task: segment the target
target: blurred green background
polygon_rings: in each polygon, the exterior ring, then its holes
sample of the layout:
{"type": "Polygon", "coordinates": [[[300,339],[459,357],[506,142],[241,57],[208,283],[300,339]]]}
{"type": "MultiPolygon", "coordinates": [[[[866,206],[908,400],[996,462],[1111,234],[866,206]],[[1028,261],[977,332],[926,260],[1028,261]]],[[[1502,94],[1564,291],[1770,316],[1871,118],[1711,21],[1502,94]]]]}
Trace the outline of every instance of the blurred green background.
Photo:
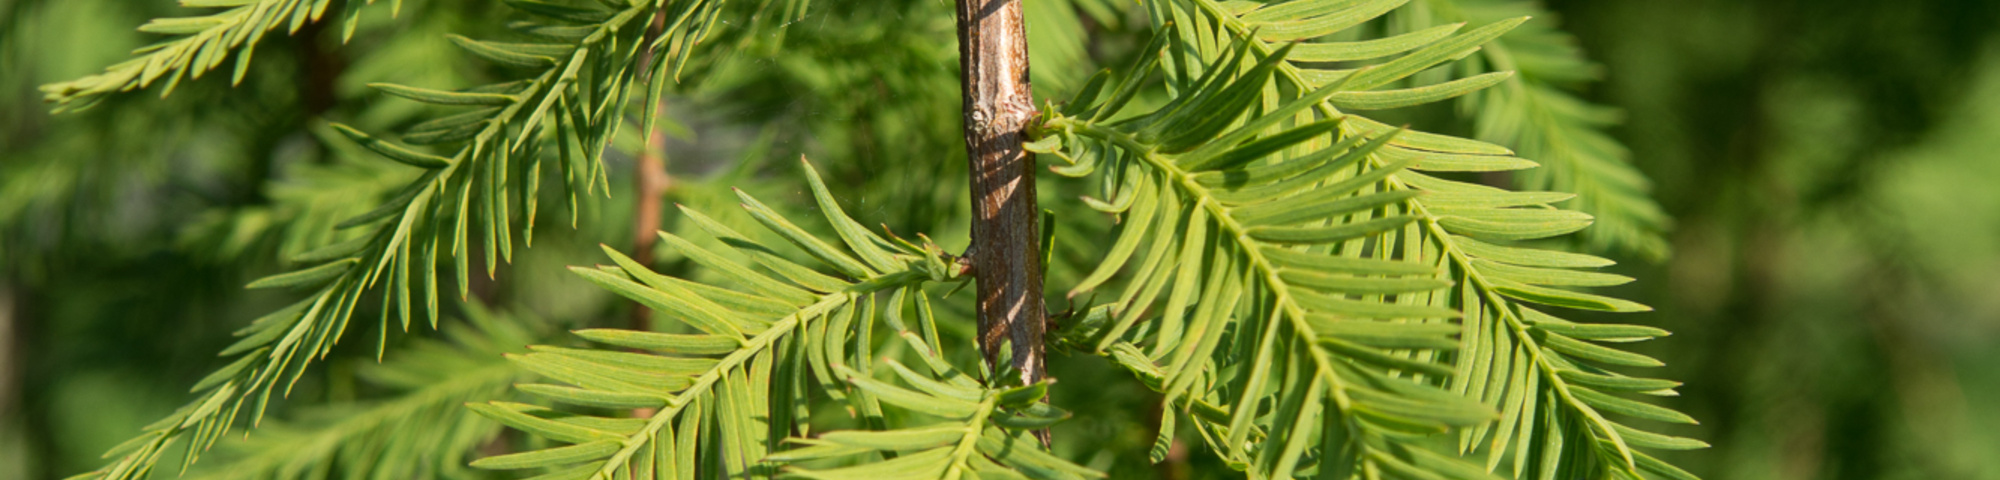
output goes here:
{"type": "MultiPolygon", "coordinates": [[[[1676,335],[1635,348],[1669,363],[1660,376],[1687,382],[1667,404],[1703,421],[1666,432],[1707,440],[1714,448],[1670,455],[1666,460],[1711,479],[2000,479],[2000,186],[2000,1],[1550,1],[1537,19],[1573,34],[1604,75],[1579,95],[1624,112],[1612,134],[1627,145],[1673,221],[1670,258],[1657,262],[1623,256],[1616,270],[1641,280],[1616,292],[1658,309],[1623,321],[1662,326],[1676,335]]],[[[500,74],[451,49],[442,34],[496,32],[505,12],[478,0],[411,1],[397,17],[372,9],[352,44],[342,46],[333,28],[267,41],[242,87],[213,77],[184,83],[165,100],[155,90],[122,96],[85,113],[50,116],[36,86],[94,73],[148,40],[132,29],[151,18],[186,13],[165,0],[0,0],[0,478],[54,478],[96,468],[99,454],[185,401],[185,388],[215,367],[232,330],[292,299],[286,293],[237,289],[251,279],[283,270],[279,259],[319,240],[327,223],[370,208],[347,200],[385,195],[409,174],[318,139],[322,117],[383,130],[423,119],[424,110],[371,93],[366,82],[465,86],[500,74]]],[[[805,153],[825,169],[864,222],[886,222],[900,233],[925,232],[951,248],[964,245],[963,154],[957,143],[956,63],[947,1],[823,1],[780,39],[722,37],[725,54],[695,67],[666,110],[681,126],[668,157],[677,182],[668,200],[719,211],[725,186],[745,186],[780,200],[802,200],[789,160],[805,153]]],[[[542,216],[534,244],[477,293],[487,303],[569,324],[615,322],[626,307],[560,271],[560,266],[602,262],[594,244],[629,245],[630,182],[613,176],[613,197],[542,216]]],[[[1038,95],[1060,99],[1098,65],[1122,65],[1140,18],[1089,9],[1132,7],[1131,2],[1079,1],[1081,15],[1061,2],[1031,0],[1038,95]],[[1090,49],[1071,44],[1076,33],[1098,40],[1090,49]]],[[[1132,450],[1096,464],[1131,468],[1150,440],[1140,389],[1113,380],[1104,391],[1058,393],[1088,421],[1074,426],[1118,438],[1105,448],[1132,450]]],[[[292,396],[339,403],[371,392],[352,385],[353,371],[373,362],[372,342],[355,341],[292,396]]],[[[1058,379],[1116,375],[1103,368],[1074,367],[1058,379]]],[[[1064,233],[1080,249],[1094,248],[1086,230],[1064,233]]],[[[360,321],[354,338],[374,338],[373,321],[360,321]]],[[[612,172],[630,170],[630,156],[613,155],[612,172]]],[[[1196,477],[1221,476],[1197,459],[1196,477]]],[[[428,333],[391,334],[392,344],[428,333]]]]}

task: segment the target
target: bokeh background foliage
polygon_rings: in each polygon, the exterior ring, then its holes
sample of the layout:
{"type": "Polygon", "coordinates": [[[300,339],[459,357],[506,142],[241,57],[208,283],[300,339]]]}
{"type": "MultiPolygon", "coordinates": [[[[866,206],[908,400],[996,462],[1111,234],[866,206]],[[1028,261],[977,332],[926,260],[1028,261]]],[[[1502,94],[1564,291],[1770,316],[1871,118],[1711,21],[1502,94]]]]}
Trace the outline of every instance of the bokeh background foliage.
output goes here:
{"type": "MultiPolygon", "coordinates": [[[[1707,478],[2000,478],[2000,266],[2000,93],[1999,4],[1975,1],[1891,2],[1526,2],[1415,0],[1371,31],[1400,32],[1450,22],[1536,17],[1468,63],[1423,74],[1442,79],[1494,70],[1519,70],[1518,80],[1454,102],[1396,112],[1388,118],[1508,144],[1546,168],[1478,181],[1583,192],[1599,223],[1572,244],[1622,261],[1611,271],[1643,279],[1612,292],[1657,308],[1635,320],[1676,333],[1634,349],[1669,362],[1661,376],[1686,382],[1666,404],[1703,421],[1666,432],[1706,440],[1715,448],[1665,454],[1666,460],[1707,478]],[[1545,116],[1525,125],[1572,125],[1561,133],[1524,128],[1520,120],[1479,115],[1504,102],[1537,102],[1545,116]],[[1592,187],[1608,178],[1638,182],[1592,187]]],[[[99,467],[99,454],[186,401],[185,389],[218,366],[231,332],[297,298],[283,292],[236,287],[292,266],[280,260],[330,242],[327,226],[372,207],[346,199],[390,195],[413,175],[330,136],[323,118],[375,131],[398,130],[432,115],[417,104],[384,98],[366,84],[471,85],[512,78],[512,72],[467,57],[443,38],[450,32],[483,39],[503,32],[510,13],[477,0],[432,0],[366,10],[347,45],[337,22],[266,40],[240,87],[230,88],[225,68],[159,99],[153,91],[112,97],[87,112],[51,116],[36,87],[94,73],[151,40],[133,26],[184,12],[169,2],[0,0],[0,337],[0,478],[54,478],[99,467]]],[[[966,211],[950,4],[930,0],[818,1],[782,29],[783,35],[750,36],[722,27],[668,96],[670,200],[744,224],[729,187],[742,187],[788,213],[808,215],[811,201],[792,159],[809,155],[855,217],[962,249],[966,211]]],[[[259,478],[290,466],[218,471],[204,465],[262,466],[270,445],[312,444],[291,433],[396,421],[394,416],[356,418],[345,411],[400,412],[381,403],[418,393],[504,400],[516,375],[498,355],[529,343],[568,342],[554,332],[585,325],[620,325],[631,307],[570,274],[532,274],[605,261],[595,245],[630,246],[631,185],[613,176],[610,195],[570,208],[549,200],[531,248],[518,249],[494,281],[475,274],[474,303],[448,306],[442,331],[386,332],[388,363],[376,364],[374,341],[350,340],[305,377],[250,440],[226,439],[191,474],[259,478]],[[487,376],[444,383],[412,365],[450,365],[487,376]]],[[[1145,387],[1099,362],[1057,362],[1055,402],[1077,413],[1055,435],[1108,439],[1100,444],[1057,443],[1063,457],[1120,476],[1232,477],[1209,456],[1168,452],[1165,467],[1148,464],[1158,407],[1145,387]]],[[[1037,98],[1067,99],[1097,67],[1129,65],[1148,27],[1129,1],[1028,1],[1037,98]]],[[[1071,284],[1090,268],[1108,233],[1103,221],[1063,220],[1050,285],[1071,284]]],[[[422,461],[461,466],[500,427],[470,416],[426,447],[452,453],[422,461]]],[[[625,138],[606,157],[608,170],[629,171],[640,142],[625,138]]],[[[940,311],[944,335],[970,336],[970,311],[940,311]]],[[[702,275],[689,261],[668,255],[656,260],[663,272],[702,275]]],[[[372,340],[383,334],[372,321],[357,321],[350,338],[372,340]]],[[[1044,196],[1074,198],[1084,186],[1053,182],[1044,196]]],[[[672,208],[665,229],[691,229],[672,208]]],[[[464,415],[411,409],[407,415],[464,415]]]]}

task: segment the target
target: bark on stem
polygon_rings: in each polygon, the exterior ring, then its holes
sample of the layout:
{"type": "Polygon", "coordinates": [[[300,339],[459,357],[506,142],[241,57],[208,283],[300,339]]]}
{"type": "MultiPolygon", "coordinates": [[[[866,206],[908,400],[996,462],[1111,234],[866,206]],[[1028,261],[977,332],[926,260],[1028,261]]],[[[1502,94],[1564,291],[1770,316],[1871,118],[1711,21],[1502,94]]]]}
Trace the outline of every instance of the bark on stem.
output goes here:
{"type": "Polygon", "coordinates": [[[1042,336],[1045,329],[1035,187],[1032,162],[1023,148],[1024,130],[1036,115],[1029,84],[1027,44],[1020,0],[956,0],[962,82],[965,140],[970,163],[973,214],[971,261],[977,289],[979,342],[988,365],[1000,370],[994,363],[1003,339],[1012,340],[1012,365],[1027,384],[1044,378],[1042,336]]]}
{"type": "MultiPolygon", "coordinates": [[[[666,139],[657,129],[647,133],[647,145],[637,159],[634,173],[635,199],[632,258],[650,267],[655,256],[654,252],[660,228],[664,196],[670,184],[670,177],[666,174],[664,154],[666,139]]],[[[629,327],[635,330],[651,331],[650,311],[646,306],[635,306],[629,327]]]]}

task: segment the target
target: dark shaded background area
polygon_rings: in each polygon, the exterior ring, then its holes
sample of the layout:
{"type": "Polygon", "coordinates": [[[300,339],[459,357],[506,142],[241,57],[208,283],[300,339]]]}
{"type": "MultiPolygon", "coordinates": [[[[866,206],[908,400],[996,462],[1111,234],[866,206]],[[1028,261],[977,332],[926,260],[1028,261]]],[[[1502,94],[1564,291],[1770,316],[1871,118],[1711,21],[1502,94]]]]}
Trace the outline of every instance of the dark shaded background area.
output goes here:
{"type": "Polygon", "coordinates": [[[1666,376],[1688,382],[1681,397],[1667,402],[1705,422],[1684,432],[1717,446],[1671,459],[1709,478],[2000,478],[2000,266],[2000,110],[2000,56],[1992,36],[2000,5],[1993,2],[1785,2],[1570,2],[1552,5],[1608,74],[1593,96],[1628,112],[1618,136],[1633,148],[1636,164],[1657,182],[1657,196],[1676,219],[1675,258],[1660,266],[1637,266],[1638,294],[1660,309],[1649,316],[1676,335],[1645,348],[1670,361],[1666,376]]]}
{"type": "MultiPolygon", "coordinates": [[[[1685,381],[1681,396],[1663,401],[1704,423],[1667,432],[1702,439],[1715,448],[1670,455],[1667,460],[1710,479],[2000,479],[2000,35],[2000,2],[1734,1],[1550,1],[1551,20],[1575,35],[1606,74],[1584,96],[1626,112],[1617,130],[1675,221],[1672,258],[1657,264],[1625,258],[1617,269],[1641,280],[1618,291],[1658,310],[1620,321],[1662,326],[1676,335],[1635,349],[1668,362],[1660,376],[1685,381]]],[[[270,40],[241,88],[212,80],[185,83],[167,100],[152,92],[127,95],[83,114],[50,117],[34,86],[95,72],[146,40],[131,29],[153,17],[180,13],[170,2],[0,0],[0,478],[50,478],[94,468],[99,453],[185,401],[184,389],[210,370],[232,330],[290,300],[285,292],[248,292],[232,287],[277,270],[290,235],[307,235],[313,218],[344,216],[316,201],[399,185],[398,171],[344,167],[307,132],[312,118],[325,114],[381,130],[411,123],[423,112],[370,93],[366,81],[460,86],[494,73],[435,43],[389,39],[494,30],[486,1],[419,1],[396,19],[374,18],[346,48],[332,34],[270,40]]],[[[735,155],[755,138],[779,137],[773,159],[810,151],[840,185],[872,193],[856,214],[912,219],[897,230],[938,232],[933,207],[961,192],[956,156],[923,170],[882,163],[954,148],[952,71],[933,67],[950,46],[920,39],[950,39],[948,16],[933,22],[904,19],[893,28],[821,37],[823,64],[742,63],[709,89],[767,106],[741,110],[669,110],[709,140],[677,146],[680,156],[735,155]],[[841,50],[896,48],[896,65],[855,65],[841,50]]],[[[567,230],[568,212],[548,215],[550,226],[511,268],[524,273],[598,261],[594,243],[623,241],[630,195],[615,195],[567,230]]],[[[568,281],[522,274],[482,288],[484,298],[557,318],[604,317],[604,295],[568,281]]],[[[883,7],[825,0],[813,8],[870,10],[814,21],[864,23],[910,11],[942,11],[930,2],[882,2],[883,7]]],[[[1100,419],[1078,428],[1144,429],[1143,399],[1106,399],[1100,419]]],[[[340,360],[293,393],[297,399],[342,398],[340,360]]],[[[1145,447],[1152,434],[1143,431],[1106,448],[1145,447]]],[[[673,167],[689,175],[723,168],[696,162],[673,167]]],[[[699,202],[707,186],[689,185],[678,195],[699,202]]],[[[372,325],[348,335],[373,340],[372,325]]]]}

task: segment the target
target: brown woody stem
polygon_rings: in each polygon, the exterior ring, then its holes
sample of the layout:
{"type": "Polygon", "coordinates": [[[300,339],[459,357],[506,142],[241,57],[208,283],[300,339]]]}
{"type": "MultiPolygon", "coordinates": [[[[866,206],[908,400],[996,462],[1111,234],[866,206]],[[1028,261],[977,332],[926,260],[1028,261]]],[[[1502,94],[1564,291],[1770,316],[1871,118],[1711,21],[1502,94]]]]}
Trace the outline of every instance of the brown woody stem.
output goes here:
{"type": "MultiPolygon", "coordinates": [[[[665,162],[666,139],[659,127],[644,132],[646,141],[639,154],[634,169],[635,204],[633,222],[633,245],[631,257],[642,264],[650,265],[654,258],[654,249],[661,221],[662,202],[671,180],[666,171],[665,162]]],[[[652,72],[651,64],[654,57],[653,40],[663,33],[667,12],[663,9],[656,12],[645,37],[646,55],[641,61],[641,71],[652,72]]],[[[632,312],[628,328],[640,331],[651,331],[651,309],[638,304],[632,312]]],[[[655,115],[665,108],[663,99],[655,108],[655,115]]]]}
{"type": "MultiPolygon", "coordinates": [[[[655,255],[654,250],[660,228],[664,197],[671,181],[666,171],[664,154],[667,138],[656,129],[646,134],[647,143],[638,157],[634,173],[635,199],[632,258],[644,264],[650,265],[655,255]]],[[[642,305],[636,307],[632,314],[630,328],[642,331],[651,331],[650,310],[642,305]]]]}
{"type": "Polygon", "coordinates": [[[1044,378],[1042,337],[1045,326],[1033,162],[1023,149],[1024,131],[1037,115],[1030,92],[1028,51],[1020,0],[957,0],[957,12],[964,109],[964,134],[971,168],[973,271],[977,290],[979,343],[988,365],[999,371],[995,362],[1003,338],[1012,341],[1012,364],[1026,384],[1044,378]]]}

